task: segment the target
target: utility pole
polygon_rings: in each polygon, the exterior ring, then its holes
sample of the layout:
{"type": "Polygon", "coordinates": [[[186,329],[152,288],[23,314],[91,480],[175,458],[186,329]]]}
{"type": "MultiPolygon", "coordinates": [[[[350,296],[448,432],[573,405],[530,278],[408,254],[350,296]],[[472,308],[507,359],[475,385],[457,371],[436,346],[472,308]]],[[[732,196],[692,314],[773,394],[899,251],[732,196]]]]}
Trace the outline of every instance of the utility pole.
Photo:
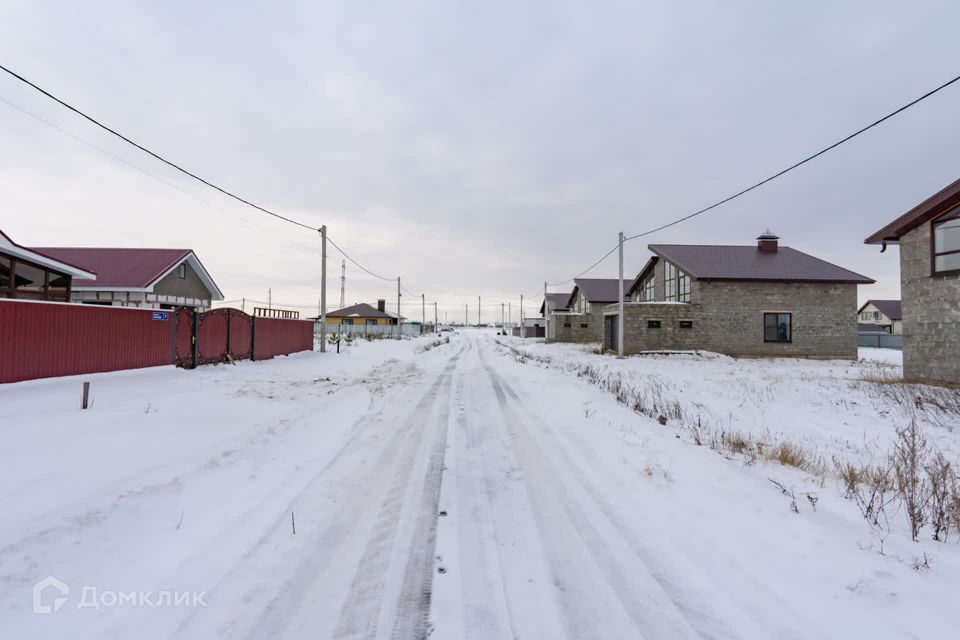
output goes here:
{"type": "Polygon", "coordinates": [[[623,278],[624,274],[623,253],[624,234],[621,230],[619,234],[619,259],[618,302],[619,308],[617,324],[617,358],[624,358],[623,334],[625,305],[624,300],[624,293],[623,278]]]}
{"type": "Polygon", "coordinates": [[[549,340],[549,307],[547,297],[547,283],[545,280],[544,285],[544,335],[544,343],[547,343],[549,340]]]}
{"type": "Polygon", "coordinates": [[[245,298],[242,298],[241,307],[241,311],[244,312],[245,312],[245,298]]]}
{"type": "Polygon", "coordinates": [[[508,323],[512,328],[512,302],[508,302],[507,304],[508,314],[508,323]]]}
{"type": "Polygon", "coordinates": [[[468,304],[465,304],[465,320],[464,327],[468,326],[469,321],[468,304]]]}
{"type": "Polygon", "coordinates": [[[423,334],[425,326],[425,294],[421,294],[422,310],[421,324],[420,333],[423,334]]]}
{"type": "Polygon", "coordinates": [[[434,305],[435,316],[434,329],[435,331],[438,330],[438,318],[437,303],[435,300],[434,305]]]}
{"type": "Polygon", "coordinates": [[[521,294],[520,299],[520,337],[525,339],[525,325],[523,313],[523,294],[521,294]]]}
{"type": "Polygon", "coordinates": [[[397,317],[397,334],[398,340],[402,335],[401,312],[401,280],[399,276],[397,278],[397,310],[398,308],[397,317]]]}
{"type": "Polygon", "coordinates": [[[501,329],[505,327],[505,307],[504,303],[501,303],[501,329]]]}
{"type": "Polygon", "coordinates": [[[327,248],[326,225],[322,225],[320,229],[322,244],[321,284],[320,312],[321,334],[320,352],[325,353],[327,340],[326,329],[326,270],[327,248]]]}
{"type": "Polygon", "coordinates": [[[272,288],[268,288],[268,309],[272,309],[272,288]]]}
{"type": "Polygon", "coordinates": [[[341,281],[340,304],[341,309],[345,308],[345,260],[343,258],[341,268],[341,281]]]}
{"type": "Polygon", "coordinates": [[[481,323],[481,308],[482,310],[481,298],[482,297],[478,296],[478,328],[481,323]]]}

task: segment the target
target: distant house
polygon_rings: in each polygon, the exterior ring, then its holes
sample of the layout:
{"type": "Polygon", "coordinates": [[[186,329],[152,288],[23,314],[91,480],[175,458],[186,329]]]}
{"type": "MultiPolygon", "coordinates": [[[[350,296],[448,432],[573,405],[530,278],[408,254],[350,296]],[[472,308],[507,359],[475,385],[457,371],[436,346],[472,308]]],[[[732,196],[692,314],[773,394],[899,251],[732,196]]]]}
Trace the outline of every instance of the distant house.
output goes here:
{"type": "Polygon", "coordinates": [[[874,300],[870,299],[857,310],[859,327],[860,332],[872,332],[877,329],[896,335],[902,334],[902,306],[900,300],[874,300]]]}
{"type": "MultiPolygon", "coordinates": [[[[706,350],[737,356],[789,356],[857,358],[856,302],[858,285],[875,281],[792,248],[779,246],[779,238],[768,231],[752,246],[688,245],[648,245],[653,254],[630,287],[625,309],[623,346],[626,354],[651,351],[706,350]]],[[[617,304],[604,308],[604,347],[617,350],[617,304]]]]}
{"type": "Polygon", "coordinates": [[[358,326],[380,326],[397,325],[397,319],[395,315],[385,311],[385,300],[380,299],[376,308],[366,303],[360,303],[338,310],[326,313],[327,325],[358,326]]]}
{"type": "Polygon", "coordinates": [[[900,270],[903,319],[903,375],[909,379],[954,383],[960,383],[960,180],[957,180],[904,214],[866,239],[866,244],[900,244],[900,270]]]}
{"type": "Polygon", "coordinates": [[[546,319],[542,317],[529,317],[523,319],[519,326],[512,327],[512,335],[519,337],[534,338],[540,338],[545,337],[545,327],[546,319]]]}
{"type": "Polygon", "coordinates": [[[88,279],[96,277],[95,273],[67,261],[63,261],[40,251],[18,245],[0,230],[0,298],[69,302],[73,285],[75,279],[88,279]]]}
{"type": "MultiPolygon", "coordinates": [[[[619,285],[617,279],[576,278],[574,282],[574,287],[565,305],[566,310],[557,312],[550,318],[547,328],[547,341],[568,342],[600,342],[603,337],[603,310],[606,305],[619,300],[619,285]]],[[[630,286],[630,282],[624,281],[624,293],[630,286]]]]}
{"type": "Polygon", "coordinates": [[[570,298],[570,293],[547,293],[545,299],[540,308],[540,316],[545,318],[548,313],[559,312],[563,312],[567,310],[567,306],[570,298]]]}
{"type": "Polygon", "coordinates": [[[209,309],[213,301],[223,300],[222,293],[192,250],[185,249],[113,248],[75,248],[51,247],[32,250],[80,267],[92,273],[96,277],[75,279],[72,286],[71,301],[85,304],[160,309],[170,309],[180,306],[187,306],[202,311],[209,309]]]}

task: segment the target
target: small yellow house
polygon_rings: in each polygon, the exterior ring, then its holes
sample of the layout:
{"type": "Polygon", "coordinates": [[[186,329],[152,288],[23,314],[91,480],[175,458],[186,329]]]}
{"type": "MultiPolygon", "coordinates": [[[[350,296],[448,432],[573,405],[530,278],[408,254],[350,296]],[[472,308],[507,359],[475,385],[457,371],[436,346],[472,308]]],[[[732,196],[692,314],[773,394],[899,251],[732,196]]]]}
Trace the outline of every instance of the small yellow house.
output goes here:
{"type": "Polygon", "coordinates": [[[361,303],[330,312],[326,316],[328,325],[365,326],[378,326],[397,325],[397,317],[385,312],[385,300],[378,300],[377,308],[365,303],[361,303]]]}

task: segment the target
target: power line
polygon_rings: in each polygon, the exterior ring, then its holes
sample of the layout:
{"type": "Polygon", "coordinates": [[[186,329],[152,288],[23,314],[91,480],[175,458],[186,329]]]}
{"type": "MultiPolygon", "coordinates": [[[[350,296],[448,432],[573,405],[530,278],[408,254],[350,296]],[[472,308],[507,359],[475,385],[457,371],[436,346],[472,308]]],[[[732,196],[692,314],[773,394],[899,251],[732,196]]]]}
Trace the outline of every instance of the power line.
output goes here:
{"type": "MultiPolygon", "coordinates": [[[[15,110],[71,138],[136,171],[196,200],[214,208],[228,215],[269,233],[272,231],[266,227],[233,212],[226,208],[149,171],[85,138],[75,134],[68,130],[30,111],[19,105],[0,96],[0,101],[15,110]]],[[[308,251],[315,252],[315,248],[309,247],[295,240],[284,238],[284,240],[308,251]]]]}
{"type": "Polygon", "coordinates": [[[343,250],[333,241],[328,232],[327,237],[327,241],[346,259],[361,270],[374,277],[384,281],[396,282],[396,277],[390,278],[379,275],[371,271],[356,261],[343,250]]]}
{"type": "MultiPolygon", "coordinates": [[[[752,185],[699,210],[649,230],[623,238],[625,242],[629,241],[655,233],[689,220],[729,202],[754,190],[776,179],[834,149],[908,109],[948,87],[960,81],[960,75],[953,78],[873,122],[778,172],[752,185]]],[[[550,286],[557,286],[566,284],[583,275],[597,266],[618,249],[616,244],[612,249],[581,273],[561,282],[547,284],[550,286]]]]}
{"type": "Polygon", "coordinates": [[[283,221],[308,229],[316,231],[314,227],[274,212],[237,195],[205,179],[129,138],[61,99],[10,69],[0,64],[1,70],[97,126],[182,173],[229,197],[260,211],[283,221]]]}
{"type": "Polygon", "coordinates": [[[904,111],[960,80],[960,75],[952,79],[866,126],[792,165],[734,194],[716,202],[702,209],[650,230],[627,237],[625,241],[631,240],[660,231],[700,215],[731,201],[772,181],[824,154],[856,137],[904,111]]]}

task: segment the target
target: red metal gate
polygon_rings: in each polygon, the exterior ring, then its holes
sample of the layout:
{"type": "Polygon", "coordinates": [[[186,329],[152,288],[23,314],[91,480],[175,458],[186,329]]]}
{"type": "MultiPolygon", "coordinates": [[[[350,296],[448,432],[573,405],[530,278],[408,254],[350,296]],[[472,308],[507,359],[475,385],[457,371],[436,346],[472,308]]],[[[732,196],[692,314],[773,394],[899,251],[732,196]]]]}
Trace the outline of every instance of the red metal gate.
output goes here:
{"type": "Polygon", "coordinates": [[[196,315],[192,308],[186,307],[180,307],[175,311],[174,340],[174,363],[177,367],[190,368],[195,367],[195,347],[196,343],[195,334],[196,315]]]}
{"type": "Polygon", "coordinates": [[[175,361],[178,367],[191,368],[199,365],[253,359],[254,353],[254,317],[236,309],[224,308],[197,313],[188,308],[179,308],[177,312],[177,350],[175,361]]]}

